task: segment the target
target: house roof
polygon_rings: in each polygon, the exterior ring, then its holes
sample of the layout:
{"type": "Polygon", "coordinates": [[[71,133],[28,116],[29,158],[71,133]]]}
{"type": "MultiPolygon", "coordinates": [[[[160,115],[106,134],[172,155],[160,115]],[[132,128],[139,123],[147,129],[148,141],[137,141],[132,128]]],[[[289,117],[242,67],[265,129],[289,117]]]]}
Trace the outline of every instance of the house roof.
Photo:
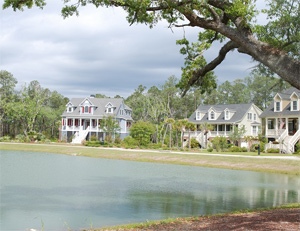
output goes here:
{"type": "Polygon", "coordinates": [[[196,123],[203,123],[205,122],[213,124],[218,123],[233,123],[240,122],[251,107],[253,104],[249,103],[251,104],[236,104],[216,105],[203,105],[199,106],[195,112],[190,116],[188,120],[191,122],[196,123]],[[219,117],[215,120],[209,120],[208,117],[208,110],[212,108],[216,110],[214,111],[221,112],[219,117]],[[230,112],[234,111],[234,115],[228,120],[225,120],[225,112],[224,114],[225,109],[229,110],[230,112]],[[196,120],[196,112],[197,110],[202,112],[203,114],[205,111],[205,114],[201,120],[196,120]]]}
{"type": "MultiPolygon", "coordinates": [[[[124,100],[121,98],[92,98],[88,97],[86,98],[71,98],[70,102],[75,108],[73,112],[69,112],[65,111],[62,116],[80,116],[81,114],[80,109],[81,111],[81,104],[87,99],[95,108],[94,112],[92,116],[96,116],[101,117],[106,116],[108,115],[105,110],[106,110],[106,105],[110,103],[114,108],[116,108],[113,113],[109,113],[109,115],[115,116],[118,112],[120,107],[123,103],[124,109],[132,111],[128,106],[124,104],[124,100]]],[[[83,115],[81,116],[85,116],[87,115],[83,115]]]]}
{"type": "MultiPolygon", "coordinates": [[[[291,115],[295,115],[299,116],[300,114],[300,112],[298,111],[291,111],[290,102],[282,111],[278,112],[275,112],[274,107],[274,99],[271,104],[266,108],[260,116],[261,118],[270,117],[274,117],[291,115]]],[[[300,90],[297,89],[293,87],[289,88],[282,93],[278,93],[282,99],[282,100],[286,100],[290,101],[291,100],[290,97],[294,92],[298,95],[300,95],[300,90]]]]}

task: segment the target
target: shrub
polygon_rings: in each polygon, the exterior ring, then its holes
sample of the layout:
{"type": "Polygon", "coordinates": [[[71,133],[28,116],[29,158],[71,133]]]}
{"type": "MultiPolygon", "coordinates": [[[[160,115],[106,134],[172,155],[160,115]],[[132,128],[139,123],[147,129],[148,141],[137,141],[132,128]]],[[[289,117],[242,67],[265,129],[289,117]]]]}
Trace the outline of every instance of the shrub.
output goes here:
{"type": "Polygon", "coordinates": [[[97,137],[94,135],[92,136],[91,136],[90,140],[93,141],[97,141],[97,137]]]}
{"type": "Polygon", "coordinates": [[[229,151],[232,152],[242,152],[243,151],[242,148],[241,148],[237,146],[234,146],[230,148],[229,151]]]}
{"type": "Polygon", "coordinates": [[[242,152],[247,152],[248,151],[246,147],[242,147],[242,152]]]}
{"type": "Polygon", "coordinates": [[[211,148],[210,146],[207,150],[208,152],[212,152],[213,150],[212,146],[211,148]]]}
{"type": "Polygon", "coordinates": [[[2,136],[4,137],[0,137],[0,142],[6,142],[10,141],[11,137],[10,139],[10,136],[2,136]]]}
{"type": "Polygon", "coordinates": [[[15,138],[16,141],[19,142],[25,142],[26,140],[26,136],[22,134],[18,134],[15,138]]]}
{"type": "Polygon", "coordinates": [[[192,138],[191,141],[191,148],[199,148],[200,146],[199,142],[194,138],[192,138]]]}
{"type": "Polygon", "coordinates": [[[279,153],[279,149],[269,148],[271,149],[267,149],[267,153],[279,153]]]}
{"type": "Polygon", "coordinates": [[[101,143],[100,141],[86,141],[85,144],[85,146],[94,147],[100,147],[101,143]]]}
{"type": "Polygon", "coordinates": [[[224,151],[224,150],[227,146],[227,140],[226,138],[221,136],[222,137],[215,137],[212,141],[213,144],[215,149],[216,149],[217,153],[219,150],[224,151]]]}
{"type": "Polygon", "coordinates": [[[277,141],[273,141],[273,144],[279,144],[279,142],[277,141]]]}
{"type": "Polygon", "coordinates": [[[124,138],[124,143],[129,146],[137,146],[138,145],[138,141],[132,137],[130,136],[128,136],[124,138]]]}
{"type": "Polygon", "coordinates": [[[114,141],[115,144],[121,144],[122,143],[122,139],[120,137],[116,137],[114,141]]]}
{"type": "Polygon", "coordinates": [[[112,141],[113,140],[111,135],[105,135],[105,140],[107,143],[111,143],[112,141]]]}

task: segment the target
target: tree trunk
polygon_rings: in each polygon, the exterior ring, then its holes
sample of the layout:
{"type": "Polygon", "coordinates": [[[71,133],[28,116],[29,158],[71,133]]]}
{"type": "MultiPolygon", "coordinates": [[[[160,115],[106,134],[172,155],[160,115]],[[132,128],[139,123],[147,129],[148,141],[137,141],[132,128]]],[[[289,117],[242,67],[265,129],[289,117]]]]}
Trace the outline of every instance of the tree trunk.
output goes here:
{"type": "MultiPolygon", "coordinates": [[[[252,58],[268,67],[272,71],[279,75],[283,79],[298,89],[300,89],[300,83],[299,79],[300,73],[300,62],[291,57],[284,51],[278,48],[272,46],[267,43],[262,42],[256,39],[247,25],[243,26],[240,22],[236,21],[235,22],[238,29],[230,27],[222,22],[223,21],[218,19],[212,20],[206,20],[200,17],[193,11],[183,8],[179,10],[187,19],[192,27],[198,27],[215,31],[223,35],[231,40],[231,46],[227,47],[225,54],[220,54],[215,63],[211,62],[212,66],[209,71],[212,70],[224,60],[226,54],[230,51],[237,48],[238,52],[250,55],[252,58]]],[[[220,9],[224,8],[224,1],[210,0],[207,3],[220,9]]],[[[191,85],[203,76],[196,75],[189,83],[191,85]]]]}
{"type": "Polygon", "coordinates": [[[189,136],[189,151],[191,148],[191,139],[190,134],[191,130],[190,129],[188,130],[189,136]]]}
{"type": "Polygon", "coordinates": [[[171,150],[172,144],[172,125],[170,122],[169,127],[170,134],[169,137],[170,135],[169,140],[169,147],[171,150]]]}

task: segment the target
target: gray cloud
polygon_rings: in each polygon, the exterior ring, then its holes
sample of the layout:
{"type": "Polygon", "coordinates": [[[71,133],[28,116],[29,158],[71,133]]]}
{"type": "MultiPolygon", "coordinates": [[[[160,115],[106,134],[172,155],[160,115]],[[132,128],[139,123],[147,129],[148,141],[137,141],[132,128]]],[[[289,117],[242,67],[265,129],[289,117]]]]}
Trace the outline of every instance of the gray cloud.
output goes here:
{"type": "MultiPolygon", "coordinates": [[[[182,28],[168,29],[166,24],[160,23],[152,29],[144,25],[135,25],[129,26],[125,19],[126,15],[122,10],[114,8],[95,9],[90,6],[82,9],[79,17],[72,17],[64,20],[60,15],[61,3],[50,2],[43,10],[33,9],[22,12],[14,12],[10,9],[1,12],[0,69],[10,71],[18,80],[20,85],[37,79],[45,89],[55,90],[68,97],[82,97],[94,93],[105,94],[112,97],[118,94],[125,97],[129,96],[140,84],[150,87],[154,85],[163,84],[169,76],[175,75],[179,78],[184,61],[184,57],[178,53],[181,46],[176,46],[176,40],[182,38],[184,33],[182,28]]],[[[234,51],[216,71],[219,81],[232,80],[247,76],[252,66],[251,59],[234,51]]],[[[194,27],[185,31],[186,37],[196,40],[198,31],[194,27]]],[[[218,54],[218,46],[206,55],[210,60],[218,54]]]]}

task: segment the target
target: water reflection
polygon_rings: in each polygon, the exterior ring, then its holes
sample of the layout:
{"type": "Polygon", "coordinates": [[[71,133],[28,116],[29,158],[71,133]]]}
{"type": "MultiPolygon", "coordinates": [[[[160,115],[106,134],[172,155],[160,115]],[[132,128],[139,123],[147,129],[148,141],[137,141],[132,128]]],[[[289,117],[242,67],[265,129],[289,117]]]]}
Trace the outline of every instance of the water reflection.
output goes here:
{"type": "Polygon", "coordinates": [[[88,158],[40,153],[1,151],[0,156],[1,167],[0,171],[1,207],[0,230],[25,230],[29,228],[41,229],[41,219],[45,225],[45,230],[65,230],[65,221],[73,230],[89,227],[91,220],[94,227],[98,227],[174,217],[195,216],[203,214],[211,214],[225,212],[240,209],[265,207],[274,206],[285,203],[300,202],[300,177],[278,174],[270,174],[253,172],[183,166],[88,158]]]}

